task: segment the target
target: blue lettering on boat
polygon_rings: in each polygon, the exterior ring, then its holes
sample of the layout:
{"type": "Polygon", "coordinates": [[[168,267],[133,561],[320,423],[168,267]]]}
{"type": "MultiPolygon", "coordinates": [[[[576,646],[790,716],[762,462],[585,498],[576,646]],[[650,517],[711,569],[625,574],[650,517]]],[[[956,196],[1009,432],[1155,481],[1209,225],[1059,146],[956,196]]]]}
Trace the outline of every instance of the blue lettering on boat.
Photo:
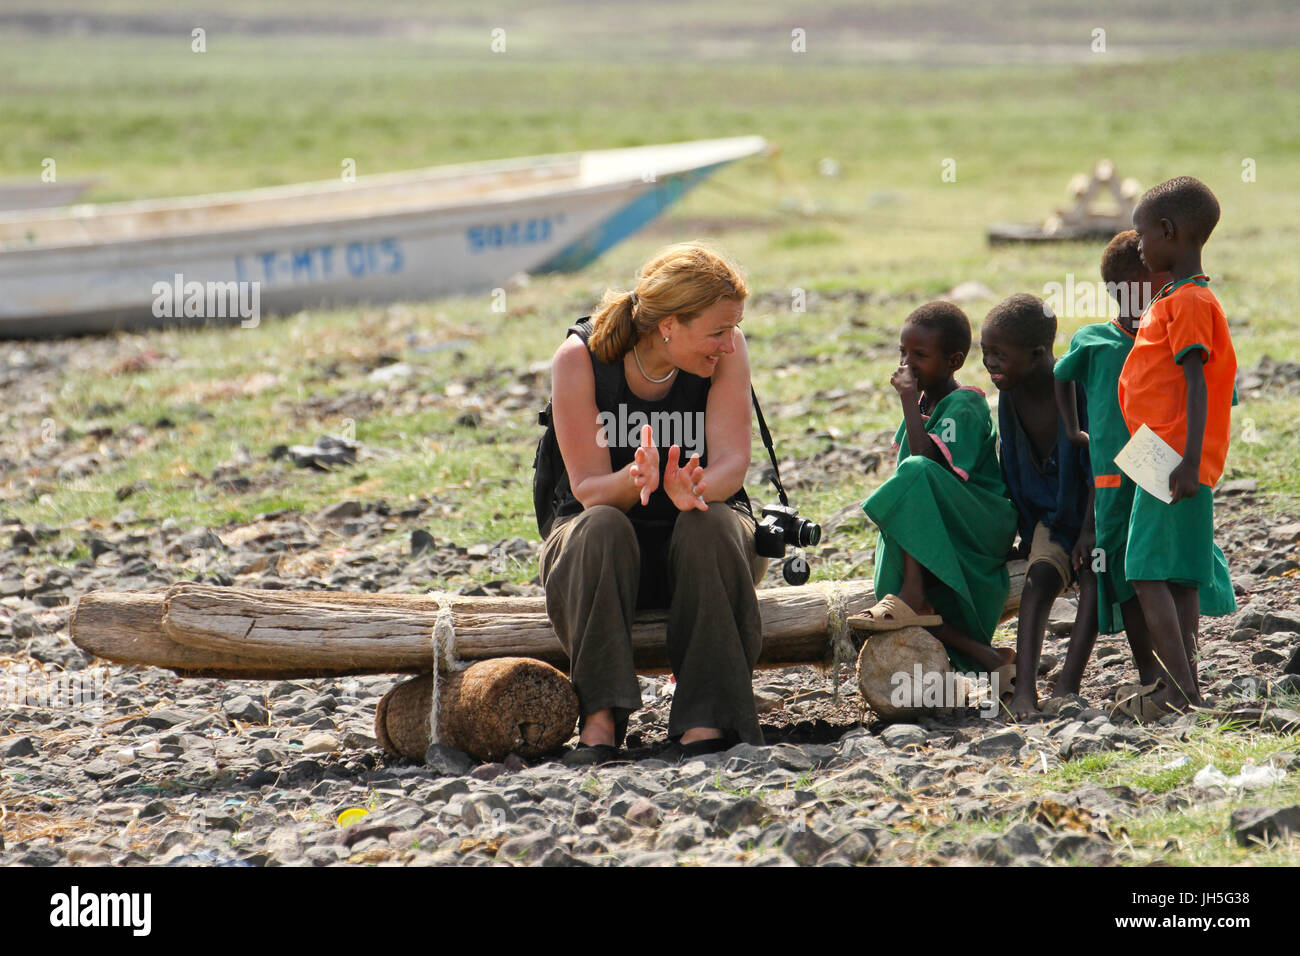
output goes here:
{"type": "Polygon", "coordinates": [[[565,216],[561,213],[557,215],[471,226],[466,230],[466,240],[470,253],[478,253],[507,247],[547,242],[552,238],[555,228],[563,224],[565,216]]]}
{"type": "Polygon", "coordinates": [[[346,247],[345,260],[348,272],[354,277],[359,277],[366,274],[366,269],[364,249],[361,243],[351,243],[346,247]]]}
{"type": "Polygon", "coordinates": [[[249,281],[260,268],[260,281],[266,285],[311,283],[335,278],[335,254],[341,260],[349,276],[355,278],[401,272],[405,266],[405,256],[399,241],[393,237],[376,241],[303,247],[287,251],[263,251],[234,257],[234,268],[237,281],[249,281]]]}
{"type": "Polygon", "coordinates": [[[386,270],[389,273],[395,273],[401,271],[404,265],[404,258],[400,246],[395,239],[390,239],[381,240],[380,246],[381,250],[388,256],[388,266],[386,270]]]}
{"type": "Polygon", "coordinates": [[[292,276],[295,281],[302,279],[309,281],[313,278],[312,270],[313,250],[309,249],[293,253],[292,276]]]}

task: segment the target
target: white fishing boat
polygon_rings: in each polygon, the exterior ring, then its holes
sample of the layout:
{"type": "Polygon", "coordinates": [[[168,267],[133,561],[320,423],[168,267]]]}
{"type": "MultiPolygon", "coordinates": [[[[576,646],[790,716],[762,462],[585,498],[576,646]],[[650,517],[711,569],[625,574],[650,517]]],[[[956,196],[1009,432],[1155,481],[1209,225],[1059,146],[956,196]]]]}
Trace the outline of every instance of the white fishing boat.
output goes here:
{"type": "Polygon", "coordinates": [[[44,182],[0,182],[0,211],[6,211],[63,206],[73,202],[95,182],[84,178],[83,180],[44,182]]]}
{"type": "Polygon", "coordinates": [[[653,219],[696,184],[726,163],[765,151],[765,140],[755,136],[484,162],[188,198],[77,206],[45,211],[0,214],[0,337],[25,337],[212,321],[248,320],[240,307],[256,302],[260,317],[323,305],[420,299],[495,289],[512,276],[578,269],[653,219]]]}

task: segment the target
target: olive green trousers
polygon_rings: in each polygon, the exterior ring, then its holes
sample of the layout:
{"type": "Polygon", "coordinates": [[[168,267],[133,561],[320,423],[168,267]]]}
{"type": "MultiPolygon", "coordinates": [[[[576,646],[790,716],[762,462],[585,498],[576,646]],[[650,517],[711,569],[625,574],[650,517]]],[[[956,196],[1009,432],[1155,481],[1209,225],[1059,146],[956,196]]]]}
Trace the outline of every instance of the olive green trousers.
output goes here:
{"type": "Polygon", "coordinates": [[[720,501],[703,511],[681,512],[671,527],[637,526],[619,509],[599,505],[557,522],[543,546],[539,565],[549,619],[570,658],[570,674],[584,716],[612,707],[621,745],[629,714],[641,707],[641,695],[632,653],[631,631],[638,609],[668,608],[666,652],[676,683],[667,732],[671,740],[696,727],[720,728],[733,740],[763,744],[753,697],[752,674],[762,644],[762,630],[755,587],[768,563],[755,552],[753,517],[720,501]]]}

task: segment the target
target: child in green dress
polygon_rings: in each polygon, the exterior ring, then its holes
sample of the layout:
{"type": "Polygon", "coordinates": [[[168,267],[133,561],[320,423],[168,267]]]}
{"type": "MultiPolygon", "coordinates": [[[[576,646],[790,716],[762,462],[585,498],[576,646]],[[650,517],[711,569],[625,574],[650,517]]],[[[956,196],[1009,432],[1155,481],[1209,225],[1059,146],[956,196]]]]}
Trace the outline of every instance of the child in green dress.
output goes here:
{"type": "Polygon", "coordinates": [[[981,389],[959,385],[954,376],[964,363],[971,344],[970,324],[962,310],[948,302],[932,302],[910,313],[900,333],[900,366],[890,378],[902,405],[903,421],[897,432],[898,462],[896,473],[862,504],[865,512],[880,529],[875,563],[875,593],[884,597],[854,623],[869,630],[886,630],[916,625],[926,627],[943,643],[958,670],[992,673],[1010,662],[1013,653],[990,645],[1010,588],[1005,561],[1017,528],[1017,511],[1007,497],[997,458],[997,441],[987,401],[981,389]]]}
{"type": "MultiPolygon", "coordinates": [[[[1068,353],[1055,364],[1057,406],[1070,441],[1088,450],[1095,483],[1083,527],[1071,558],[1079,576],[1096,575],[1097,628],[1073,632],[1060,678],[1053,689],[1054,697],[1077,693],[1098,632],[1109,634],[1124,630],[1133,653],[1141,687],[1157,679],[1156,663],[1142,610],[1124,571],[1125,548],[1134,489],[1133,481],[1114,465],[1114,457],[1130,437],[1118,403],[1118,379],[1134,340],[1140,317],[1153,292],[1169,280],[1168,272],[1151,273],[1139,257],[1137,232],[1130,230],[1114,237],[1103,252],[1100,275],[1120,307],[1117,319],[1083,326],[1072,338],[1068,353]],[[1076,383],[1081,385],[1086,396],[1088,430],[1082,432],[1077,414],[1076,383]]],[[[1118,699],[1138,688],[1121,686],[1118,699]]]]}

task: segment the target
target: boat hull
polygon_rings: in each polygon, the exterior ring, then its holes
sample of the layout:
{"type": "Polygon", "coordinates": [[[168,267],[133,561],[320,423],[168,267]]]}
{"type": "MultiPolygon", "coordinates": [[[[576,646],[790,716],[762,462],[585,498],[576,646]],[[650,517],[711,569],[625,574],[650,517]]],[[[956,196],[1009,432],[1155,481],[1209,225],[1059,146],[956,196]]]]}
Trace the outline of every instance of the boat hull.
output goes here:
{"type": "Polygon", "coordinates": [[[604,177],[607,181],[552,190],[534,189],[500,197],[482,196],[459,203],[332,220],[59,245],[54,247],[11,248],[0,254],[0,337],[29,337],[211,323],[254,325],[262,317],[310,308],[424,299],[457,294],[490,293],[515,275],[579,269],[650,221],[729,159],[649,177],[604,177]]]}

